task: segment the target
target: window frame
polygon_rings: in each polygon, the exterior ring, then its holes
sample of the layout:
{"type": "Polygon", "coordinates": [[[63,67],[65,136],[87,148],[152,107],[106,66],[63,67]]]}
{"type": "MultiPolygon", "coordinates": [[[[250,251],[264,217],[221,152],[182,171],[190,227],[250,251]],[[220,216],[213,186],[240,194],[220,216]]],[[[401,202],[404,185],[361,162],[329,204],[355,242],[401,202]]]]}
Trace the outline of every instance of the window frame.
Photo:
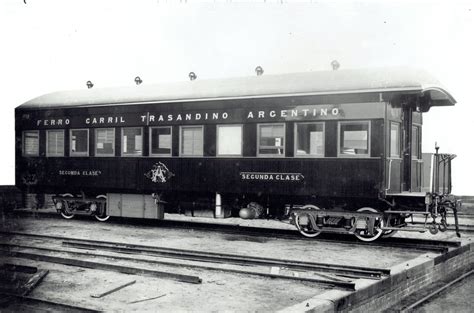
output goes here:
{"type": "Polygon", "coordinates": [[[149,128],[149,156],[153,157],[157,156],[162,157],[170,157],[172,156],[173,148],[173,127],[171,126],[152,126],[150,127],[149,128]],[[170,129],[171,143],[170,152],[169,154],[153,153],[152,152],[152,134],[153,134],[152,130],[155,129],[159,129],[162,128],[168,128],[170,129]]]}
{"type": "Polygon", "coordinates": [[[412,131],[411,146],[412,144],[411,151],[411,159],[414,160],[420,160],[422,159],[421,156],[422,155],[421,150],[421,125],[419,124],[414,124],[413,122],[412,127],[412,131]],[[416,129],[417,129],[417,150],[418,154],[417,155],[413,155],[413,130],[416,129]]]}
{"type": "Polygon", "coordinates": [[[116,152],[116,135],[115,128],[113,127],[108,127],[106,128],[95,128],[94,131],[94,157],[114,157],[116,152]],[[100,130],[106,130],[108,129],[112,129],[113,131],[113,153],[109,154],[98,154],[97,151],[97,132],[100,130]]]}
{"type": "Polygon", "coordinates": [[[46,157],[65,157],[65,130],[63,129],[47,129],[46,132],[46,152],[45,150],[46,157]],[[51,132],[55,132],[59,133],[62,132],[63,136],[63,145],[62,154],[52,154],[52,155],[48,152],[49,144],[49,133],[51,132]]]}
{"type": "Polygon", "coordinates": [[[78,129],[70,129],[69,132],[69,156],[72,157],[79,157],[84,156],[88,157],[90,154],[90,136],[89,138],[90,132],[88,128],[80,128],[78,129]],[[87,152],[73,152],[72,149],[72,132],[74,131],[87,131],[87,152]]]}
{"type": "Polygon", "coordinates": [[[243,155],[244,138],[243,137],[243,124],[219,124],[217,125],[216,126],[216,157],[224,157],[222,158],[229,157],[242,157],[243,155]],[[240,153],[238,154],[219,154],[219,128],[222,127],[238,127],[236,126],[240,127],[240,153]]]}
{"type": "Polygon", "coordinates": [[[40,154],[40,134],[39,130],[23,130],[22,133],[22,156],[25,157],[38,157],[40,154]],[[37,150],[35,154],[27,154],[25,151],[25,133],[27,133],[28,132],[35,133],[39,136],[37,137],[38,141],[37,150]]]}
{"type": "Polygon", "coordinates": [[[338,121],[337,138],[337,157],[340,158],[370,158],[371,156],[371,120],[354,120],[350,121],[338,121]],[[344,125],[348,125],[350,124],[357,124],[362,125],[366,124],[368,125],[367,134],[368,132],[367,145],[367,149],[368,153],[366,154],[353,154],[355,155],[341,153],[341,146],[340,148],[341,142],[341,126],[344,125]]]}
{"type": "Polygon", "coordinates": [[[402,155],[402,125],[400,122],[394,121],[390,121],[389,126],[389,152],[388,154],[390,159],[400,159],[402,158],[401,153],[402,155]],[[392,125],[397,125],[398,127],[398,148],[399,152],[398,155],[396,155],[392,154],[392,125]]]}
{"type": "MultiPolygon", "coordinates": [[[[278,158],[282,158],[286,157],[286,139],[287,141],[286,134],[286,123],[258,123],[257,126],[257,151],[256,156],[259,157],[266,158],[264,157],[270,158],[274,157],[278,158]],[[260,140],[261,126],[283,126],[283,147],[282,145],[283,153],[281,154],[261,154],[260,151],[261,146],[260,145],[260,140]]],[[[273,147],[268,147],[271,148],[273,147]]]]}
{"type": "Polygon", "coordinates": [[[298,122],[294,123],[294,157],[301,158],[324,158],[326,153],[325,144],[326,127],[326,123],[324,122],[314,122],[308,121],[310,122],[298,122]],[[323,141],[322,143],[323,149],[323,153],[321,154],[310,154],[302,155],[298,154],[298,125],[303,125],[305,124],[316,125],[318,124],[323,126],[322,133],[323,133],[322,137],[323,141]]]}
{"type": "Polygon", "coordinates": [[[179,128],[179,156],[182,157],[203,157],[204,155],[204,125],[180,125],[179,128]],[[183,154],[183,145],[182,145],[184,141],[183,140],[183,129],[185,129],[186,128],[200,128],[202,133],[202,154],[198,155],[194,155],[194,154],[191,155],[183,154]]]}
{"type": "Polygon", "coordinates": [[[144,131],[143,127],[137,126],[129,126],[125,127],[121,127],[120,134],[121,132],[120,141],[120,156],[123,157],[143,157],[144,151],[144,131]],[[124,149],[123,137],[124,135],[124,129],[139,129],[141,130],[142,144],[141,150],[141,154],[136,154],[124,153],[123,149],[124,149]]]}

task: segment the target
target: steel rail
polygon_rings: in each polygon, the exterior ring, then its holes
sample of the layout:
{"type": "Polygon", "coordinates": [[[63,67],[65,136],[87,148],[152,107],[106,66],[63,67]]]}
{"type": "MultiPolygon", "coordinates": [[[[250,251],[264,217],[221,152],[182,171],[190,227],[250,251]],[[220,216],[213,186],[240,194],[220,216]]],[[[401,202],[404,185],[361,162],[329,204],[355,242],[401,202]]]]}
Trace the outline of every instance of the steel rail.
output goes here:
{"type": "MultiPolygon", "coordinates": [[[[202,281],[199,277],[195,276],[159,271],[133,267],[110,264],[90,261],[77,259],[78,258],[69,258],[29,252],[17,251],[11,249],[17,247],[21,249],[33,249],[57,253],[62,253],[80,255],[80,253],[77,253],[61,250],[38,247],[25,246],[8,244],[1,243],[0,246],[0,251],[3,251],[11,257],[17,257],[59,264],[96,269],[112,271],[129,274],[133,274],[148,275],[160,278],[172,279],[176,281],[196,284],[200,284],[202,281]]],[[[94,257],[91,253],[86,255],[94,257]]]]}
{"type": "MultiPolygon", "coordinates": [[[[39,305],[45,305],[54,310],[52,312],[66,312],[71,313],[75,312],[92,313],[101,312],[103,311],[83,307],[62,303],[55,302],[53,301],[26,296],[17,295],[9,293],[2,292],[0,295],[4,297],[6,304],[8,302],[6,309],[10,309],[8,306],[13,305],[13,306],[17,305],[21,307],[22,306],[28,306],[25,311],[37,311],[32,309],[30,305],[36,306],[39,305]]],[[[49,312],[49,309],[43,310],[49,312]]]]}
{"type": "MultiPolygon", "coordinates": [[[[107,264],[95,266],[101,263],[86,261],[75,259],[71,259],[60,257],[41,255],[29,252],[14,251],[10,248],[15,248],[46,251],[56,253],[63,253],[77,256],[96,257],[108,259],[147,263],[154,264],[195,268],[201,268],[209,270],[230,272],[240,274],[262,276],[262,277],[301,281],[304,282],[311,282],[340,288],[350,290],[355,290],[355,283],[336,279],[321,279],[306,277],[293,276],[269,273],[235,269],[225,268],[219,268],[208,266],[161,261],[157,260],[139,259],[135,257],[130,257],[100,254],[79,252],[41,247],[37,247],[12,244],[0,244],[0,246],[6,249],[0,249],[0,251],[4,251],[14,257],[20,257],[42,261],[89,268],[112,270],[129,274],[150,274],[162,278],[161,273],[168,273],[166,272],[161,272],[107,264]]],[[[194,281],[185,281],[187,282],[198,283],[194,281]]],[[[182,276],[189,276],[187,275],[176,274],[182,276]]]]}
{"type": "Polygon", "coordinates": [[[120,243],[116,242],[102,241],[57,236],[12,232],[8,234],[14,235],[27,236],[57,240],[61,240],[63,245],[77,248],[88,249],[100,249],[114,252],[129,253],[150,253],[156,256],[191,260],[205,262],[224,263],[250,265],[249,264],[265,266],[283,266],[298,269],[329,272],[338,274],[341,276],[360,278],[379,279],[383,275],[390,275],[390,269],[347,265],[336,265],[332,264],[272,258],[253,256],[246,256],[235,254],[220,253],[204,251],[180,249],[172,248],[120,243]]]}
{"type": "MultiPolygon", "coordinates": [[[[288,230],[265,228],[259,228],[235,225],[215,224],[196,222],[186,222],[178,221],[165,220],[159,221],[160,226],[173,227],[185,225],[187,229],[208,230],[212,225],[212,231],[217,232],[244,235],[272,238],[279,238],[302,241],[307,240],[330,243],[370,246],[385,248],[397,248],[437,252],[442,254],[447,252],[450,247],[458,247],[462,244],[458,241],[434,240],[408,238],[399,238],[395,237],[389,238],[382,238],[374,242],[361,242],[354,237],[343,234],[322,234],[316,238],[310,238],[302,237],[297,230],[288,230]]],[[[2,233],[33,235],[35,234],[28,234],[16,232],[0,232],[2,233]]],[[[142,220],[138,222],[142,225],[147,224],[148,220],[142,220]]],[[[115,223],[128,224],[121,221],[115,221],[115,223]]]]}
{"type": "Polygon", "coordinates": [[[71,240],[63,241],[63,245],[76,248],[104,250],[115,252],[153,255],[168,258],[173,258],[204,262],[225,263],[229,264],[248,265],[285,267],[291,269],[296,269],[328,272],[343,276],[357,278],[380,279],[382,275],[390,275],[390,269],[372,268],[309,262],[292,260],[278,259],[243,255],[206,252],[201,251],[137,245],[108,242],[103,242],[87,243],[71,240]]]}
{"type": "Polygon", "coordinates": [[[443,286],[435,290],[429,294],[415,302],[405,307],[398,312],[403,313],[411,312],[417,307],[429,300],[436,295],[440,293],[451,286],[461,281],[474,273],[474,270],[470,270],[470,271],[464,274],[443,286]]]}

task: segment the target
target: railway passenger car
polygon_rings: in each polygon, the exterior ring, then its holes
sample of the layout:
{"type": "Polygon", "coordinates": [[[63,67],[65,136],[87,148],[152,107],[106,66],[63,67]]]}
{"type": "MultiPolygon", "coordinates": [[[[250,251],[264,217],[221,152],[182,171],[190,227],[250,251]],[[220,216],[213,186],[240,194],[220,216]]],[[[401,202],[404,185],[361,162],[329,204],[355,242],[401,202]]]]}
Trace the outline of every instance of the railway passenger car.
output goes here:
{"type": "Polygon", "coordinates": [[[401,68],[387,69],[344,70],[260,76],[217,80],[198,80],[162,85],[140,85],[122,88],[89,89],[48,94],[27,102],[16,109],[16,185],[26,193],[52,194],[56,208],[66,219],[78,214],[90,214],[103,221],[112,216],[162,219],[165,212],[195,216],[290,219],[304,236],[314,237],[323,231],[352,233],[365,242],[393,234],[397,230],[423,231],[426,227],[433,233],[446,229],[446,209],[456,210],[457,203],[450,195],[450,161],[455,156],[435,153],[429,193],[423,189],[422,128],[422,114],[434,106],[450,106],[455,104],[455,99],[425,72],[401,68]],[[425,228],[408,227],[407,219],[417,213],[426,218],[425,228]],[[444,165],[445,175],[440,175],[439,163],[444,165]],[[441,191],[440,178],[445,182],[441,191]]]}

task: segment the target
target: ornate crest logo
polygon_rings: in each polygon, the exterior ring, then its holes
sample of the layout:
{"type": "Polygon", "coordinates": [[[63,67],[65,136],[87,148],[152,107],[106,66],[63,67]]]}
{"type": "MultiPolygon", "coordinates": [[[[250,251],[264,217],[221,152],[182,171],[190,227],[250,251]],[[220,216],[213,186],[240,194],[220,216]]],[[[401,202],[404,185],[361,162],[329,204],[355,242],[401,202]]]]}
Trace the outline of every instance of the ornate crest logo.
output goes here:
{"type": "Polygon", "coordinates": [[[154,164],[152,169],[144,175],[148,178],[152,180],[152,182],[157,183],[164,183],[168,181],[172,177],[176,175],[170,171],[166,166],[166,165],[161,162],[159,162],[154,164]]]}

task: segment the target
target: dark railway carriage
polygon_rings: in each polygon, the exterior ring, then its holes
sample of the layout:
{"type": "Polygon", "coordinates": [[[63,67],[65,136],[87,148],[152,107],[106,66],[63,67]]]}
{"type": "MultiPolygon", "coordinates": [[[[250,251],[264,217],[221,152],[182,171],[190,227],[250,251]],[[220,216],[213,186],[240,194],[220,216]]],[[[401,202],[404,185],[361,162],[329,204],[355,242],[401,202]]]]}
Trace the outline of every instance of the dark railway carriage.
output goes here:
{"type": "Polygon", "coordinates": [[[196,216],[258,218],[289,218],[304,235],[312,237],[323,231],[352,232],[363,240],[372,240],[400,229],[408,229],[406,219],[415,214],[433,218],[429,225],[432,232],[446,229],[446,208],[456,209],[456,202],[450,198],[450,161],[454,156],[436,154],[430,182],[423,182],[423,162],[421,148],[422,114],[434,106],[452,106],[456,102],[435,80],[425,73],[408,69],[381,69],[377,70],[347,70],[187,82],[166,85],[84,90],[48,94],[29,101],[16,109],[16,183],[26,193],[52,194],[57,209],[66,219],[78,214],[92,214],[102,221],[111,216],[163,218],[163,211],[196,216]],[[439,175],[439,163],[443,165],[448,174],[439,175]],[[440,190],[440,176],[444,187],[440,190]]]}

